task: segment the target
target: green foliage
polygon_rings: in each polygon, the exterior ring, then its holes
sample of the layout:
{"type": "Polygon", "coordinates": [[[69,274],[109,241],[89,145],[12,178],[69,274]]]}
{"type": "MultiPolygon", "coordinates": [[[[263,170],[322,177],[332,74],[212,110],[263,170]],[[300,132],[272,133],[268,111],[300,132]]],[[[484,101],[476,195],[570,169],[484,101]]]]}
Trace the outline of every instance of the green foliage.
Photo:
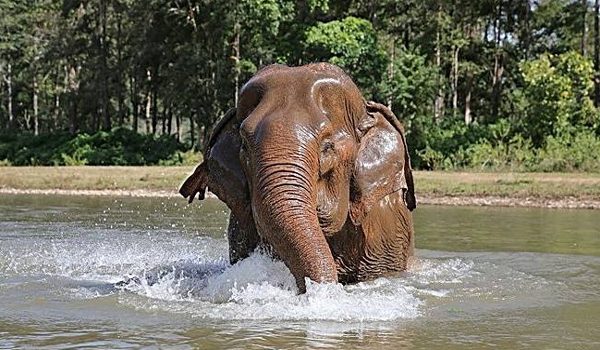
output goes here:
{"type": "Polygon", "coordinates": [[[376,91],[377,86],[384,76],[387,63],[387,57],[385,51],[378,42],[377,36],[370,21],[353,17],[347,17],[342,20],[338,20],[325,23],[318,23],[306,31],[306,52],[309,59],[316,61],[327,61],[343,68],[351,75],[359,87],[369,95],[376,91]]]}
{"type": "Polygon", "coordinates": [[[524,84],[524,96],[527,102],[523,123],[523,127],[528,132],[536,146],[541,146],[547,135],[551,135],[560,137],[578,126],[594,126],[598,124],[598,114],[593,105],[590,95],[593,85],[592,81],[593,75],[592,63],[575,52],[568,52],[557,56],[544,55],[538,59],[522,63],[522,68],[524,84]]]}
{"type": "Polygon", "coordinates": [[[155,137],[151,135],[142,135],[127,129],[118,128],[108,132],[100,132],[91,135],[83,133],[73,137],[67,134],[43,135],[38,136],[26,135],[0,135],[0,159],[6,159],[14,165],[154,165],[170,159],[170,164],[176,164],[186,161],[188,156],[177,156],[185,147],[172,137],[168,136],[155,137]]]}
{"type": "Polygon", "coordinates": [[[545,143],[544,147],[537,152],[537,164],[530,168],[537,171],[577,171],[600,172],[600,151],[600,138],[592,132],[588,130],[584,130],[571,135],[563,136],[561,139],[554,136],[548,136],[545,143]]]}
{"type": "Polygon", "coordinates": [[[594,151],[600,136],[600,117],[592,92],[598,75],[591,61],[595,39],[593,3],[564,0],[495,2],[387,0],[376,1],[278,0],[169,1],[165,0],[75,1],[49,1],[0,0],[0,151],[1,164],[25,165],[30,164],[174,164],[193,163],[198,155],[185,149],[197,149],[218,117],[234,105],[240,87],[255,71],[271,63],[296,65],[325,60],[340,66],[351,75],[366,97],[389,105],[405,125],[414,168],[428,169],[506,169],[518,171],[596,170],[598,161],[594,151]],[[187,142],[184,147],[169,134],[187,142]],[[126,130],[145,131],[140,135],[126,130]]]}
{"type": "Polygon", "coordinates": [[[488,140],[484,139],[468,147],[466,151],[467,157],[466,168],[471,168],[481,170],[510,171],[528,171],[532,170],[536,162],[535,154],[529,139],[524,139],[521,135],[517,135],[506,141],[500,141],[494,144],[488,140]]]}
{"type": "Polygon", "coordinates": [[[464,166],[467,161],[465,151],[466,147],[488,137],[489,131],[487,128],[477,125],[465,125],[460,119],[447,118],[440,122],[436,122],[433,118],[421,118],[413,121],[410,131],[407,136],[407,141],[411,150],[411,159],[415,167],[430,170],[450,169],[464,166]]]}
{"type": "MultiPolygon", "coordinates": [[[[592,130],[571,128],[571,132],[563,133],[559,136],[549,135],[543,138],[542,146],[536,147],[530,138],[516,131],[507,120],[503,119],[496,123],[483,126],[466,126],[458,121],[454,123],[446,122],[439,124],[433,123],[429,125],[428,131],[423,137],[424,146],[417,150],[413,156],[413,165],[425,169],[440,170],[463,169],[472,169],[488,171],[515,171],[519,172],[534,171],[538,172],[577,171],[600,172],[600,153],[594,151],[600,149],[600,137],[592,130]]],[[[418,144],[419,140],[415,140],[411,143],[409,137],[409,145],[418,144]]]]}
{"type": "Polygon", "coordinates": [[[508,142],[495,145],[486,140],[471,146],[467,151],[469,155],[469,162],[466,167],[482,170],[507,171],[566,172],[578,171],[595,172],[600,171],[600,155],[592,150],[600,149],[600,139],[591,131],[581,131],[563,138],[558,138],[551,135],[545,138],[544,146],[540,148],[534,148],[530,140],[518,135],[512,138],[508,142]]]}
{"type": "Polygon", "coordinates": [[[403,49],[397,51],[391,66],[392,68],[389,74],[385,74],[379,85],[379,90],[381,93],[381,100],[391,102],[395,113],[399,118],[405,122],[417,118],[422,118],[432,114],[432,106],[431,102],[435,95],[435,91],[437,83],[438,71],[433,67],[427,64],[427,60],[425,56],[403,49]]]}

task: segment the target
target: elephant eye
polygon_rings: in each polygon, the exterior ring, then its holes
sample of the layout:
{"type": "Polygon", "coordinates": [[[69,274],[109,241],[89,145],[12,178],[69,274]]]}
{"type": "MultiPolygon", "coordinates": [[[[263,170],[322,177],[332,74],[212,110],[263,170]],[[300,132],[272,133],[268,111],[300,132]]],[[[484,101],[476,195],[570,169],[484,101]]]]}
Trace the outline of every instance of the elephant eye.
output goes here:
{"type": "Polygon", "coordinates": [[[321,148],[321,154],[319,160],[319,172],[320,176],[325,176],[333,170],[335,162],[336,156],[334,150],[334,143],[328,140],[323,142],[321,148]]]}
{"type": "Polygon", "coordinates": [[[326,153],[334,150],[334,143],[330,141],[325,141],[322,145],[322,150],[321,148],[322,153],[326,153]]]}

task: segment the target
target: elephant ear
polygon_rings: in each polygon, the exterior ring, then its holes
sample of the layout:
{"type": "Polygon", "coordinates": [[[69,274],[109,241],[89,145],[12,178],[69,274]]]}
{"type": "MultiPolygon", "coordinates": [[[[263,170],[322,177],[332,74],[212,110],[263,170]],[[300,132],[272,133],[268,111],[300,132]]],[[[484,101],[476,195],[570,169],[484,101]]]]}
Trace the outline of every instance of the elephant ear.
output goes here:
{"type": "Polygon", "coordinates": [[[231,208],[235,205],[246,202],[248,197],[248,186],[240,163],[239,156],[241,144],[239,133],[239,122],[236,117],[236,108],[231,108],[219,121],[214,128],[204,148],[204,160],[184,182],[180,188],[179,193],[191,203],[197,193],[202,201],[206,187],[231,208]]]}
{"type": "Polygon", "coordinates": [[[410,211],[416,208],[416,199],[414,193],[414,185],[408,149],[405,138],[403,127],[394,114],[384,105],[372,102],[368,102],[365,116],[359,121],[358,130],[361,137],[354,168],[351,191],[350,217],[355,225],[359,225],[372,208],[387,195],[403,190],[403,198],[405,204],[410,211]]]}

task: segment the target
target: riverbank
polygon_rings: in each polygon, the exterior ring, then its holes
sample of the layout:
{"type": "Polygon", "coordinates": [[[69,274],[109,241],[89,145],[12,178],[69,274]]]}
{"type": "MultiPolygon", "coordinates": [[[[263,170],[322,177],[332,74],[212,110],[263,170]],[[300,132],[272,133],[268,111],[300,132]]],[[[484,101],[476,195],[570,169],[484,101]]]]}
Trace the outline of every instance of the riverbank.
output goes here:
{"type": "MultiPolygon", "coordinates": [[[[508,206],[529,207],[600,209],[600,174],[562,173],[485,173],[463,172],[434,172],[414,171],[418,199],[420,204],[445,205],[508,206]]],[[[177,189],[186,176],[192,171],[194,167],[99,167],[84,166],[80,167],[0,167],[0,193],[31,195],[58,194],[65,195],[86,195],[160,197],[178,196],[177,189]]]]}

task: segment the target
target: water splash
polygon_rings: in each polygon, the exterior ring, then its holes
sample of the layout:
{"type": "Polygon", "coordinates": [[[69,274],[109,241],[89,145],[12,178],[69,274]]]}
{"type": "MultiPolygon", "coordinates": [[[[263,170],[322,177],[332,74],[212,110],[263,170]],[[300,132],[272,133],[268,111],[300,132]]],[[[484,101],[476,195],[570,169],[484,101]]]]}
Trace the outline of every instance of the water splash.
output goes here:
{"type": "Polygon", "coordinates": [[[149,283],[147,278],[126,287],[126,289],[155,300],[149,304],[146,300],[137,306],[145,308],[159,308],[173,311],[190,313],[196,317],[215,319],[238,320],[248,319],[259,320],[318,320],[341,321],[379,321],[417,317],[422,302],[403,285],[401,279],[395,280],[382,278],[372,282],[349,286],[338,284],[319,284],[306,279],[307,293],[299,295],[292,275],[283,263],[260,253],[256,253],[239,263],[212,274],[202,276],[186,274],[176,267],[164,275],[155,283],[149,283]],[[163,301],[178,301],[178,304],[168,304],[163,301]]]}
{"type": "Polygon", "coordinates": [[[4,241],[0,249],[0,274],[22,279],[27,276],[60,279],[70,281],[61,292],[82,299],[95,299],[116,295],[119,303],[142,310],[158,310],[212,320],[279,320],[304,321],[308,320],[361,322],[384,321],[415,318],[422,315],[428,304],[435,304],[444,299],[455,302],[465,298],[503,298],[526,285],[530,288],[540,282],[534,277],[494,263],[479,261],[475,258],[438,257],[419,259],[415,267],[399,276],[382,278],[354,285],[318,284],[307,280],[307,293],[299,295],[292,275],[283,263],[258,252],[231,267],[226,260],[227,244],[224,239],[199,236],[192,237],[171,232],[156,231],[151,233],[137,230],[128,231],[104,229],[65,234],[48,240],[32,239],[25,237],[4,241]],[[496,280],[502,281],[503,288],[496,280]]]}

